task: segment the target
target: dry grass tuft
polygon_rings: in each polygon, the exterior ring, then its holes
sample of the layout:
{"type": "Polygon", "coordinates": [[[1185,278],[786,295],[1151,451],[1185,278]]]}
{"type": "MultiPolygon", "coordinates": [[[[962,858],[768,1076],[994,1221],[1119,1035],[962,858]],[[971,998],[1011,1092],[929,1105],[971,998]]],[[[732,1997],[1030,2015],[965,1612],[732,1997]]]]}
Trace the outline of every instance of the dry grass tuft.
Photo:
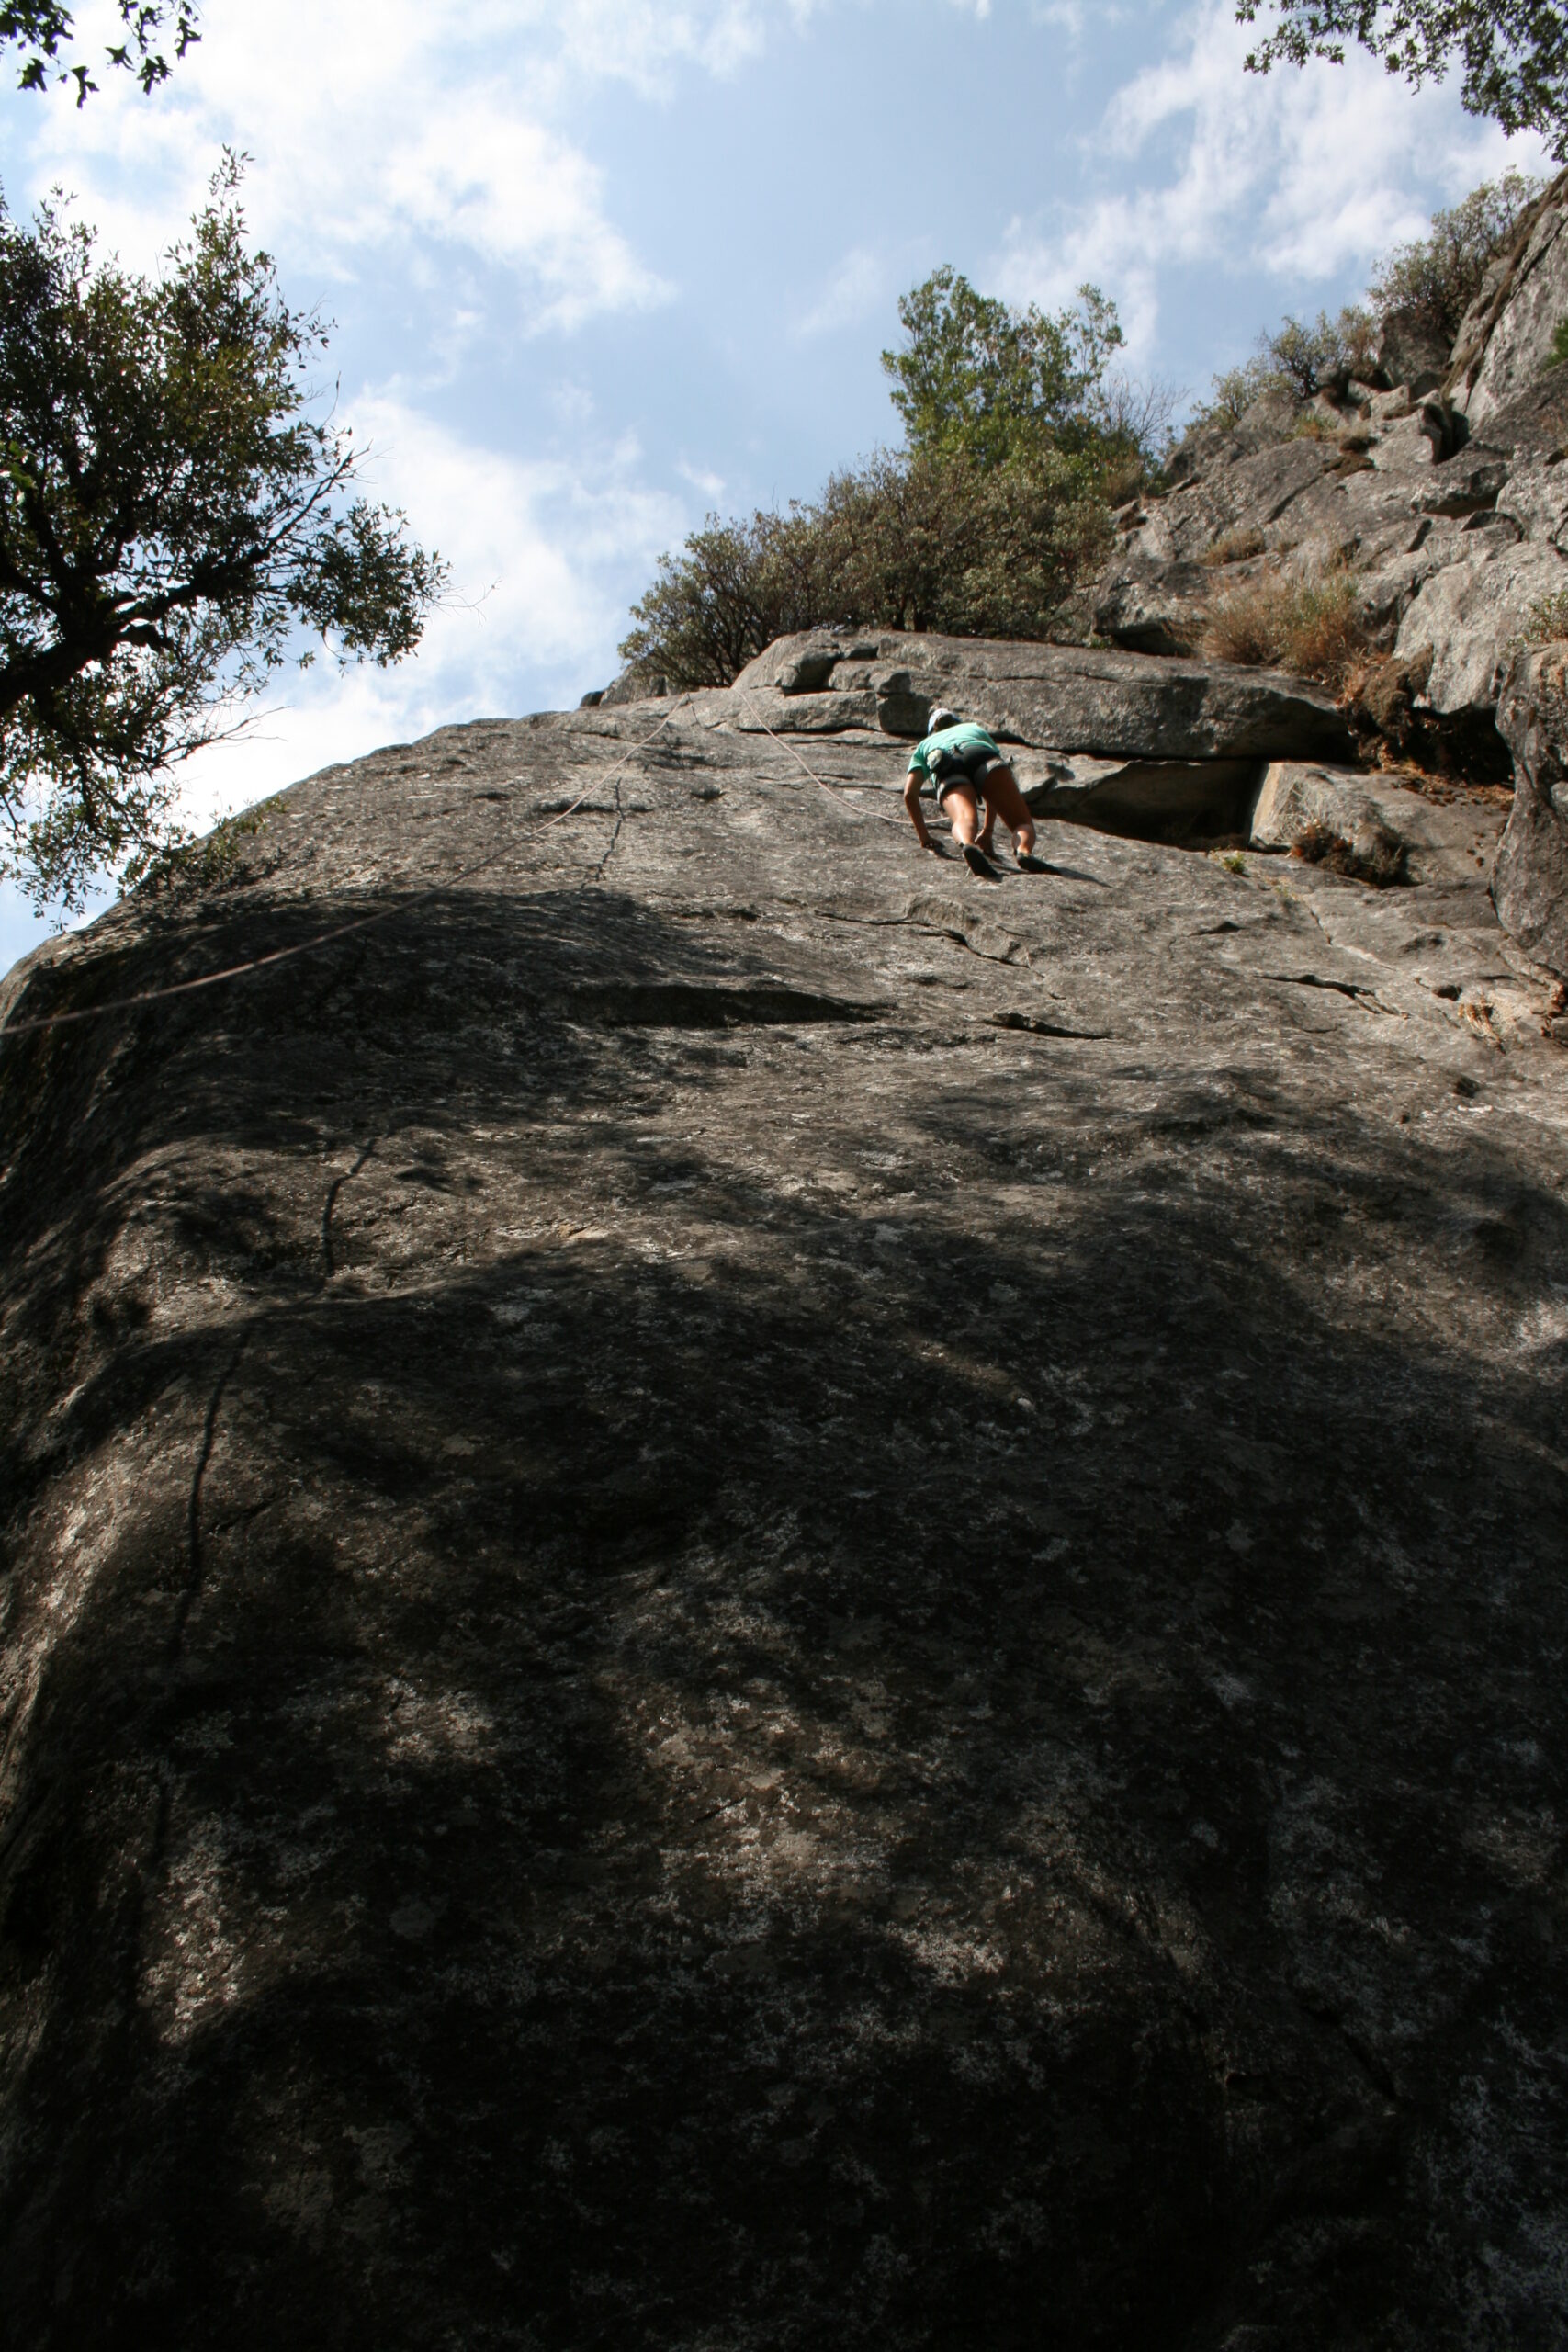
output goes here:
{"type": "Polygon", "coordinates": [[[1291,580],[1276,572],[1245,582],[1215,600],[1210,610],[1203,638],[1204,650],[1216,658],[1248,666],[1277,667],[1338,690],[1365,655],[1369,639],[1359,612],[1353,578],[1338,569],[1316,580],[1291,580]]]}
{"type": "Polygon", "coordinates": [[[1402,878],[1404,865],[1404,845],[1380,843],[1372,854],[1361,851],[1325,822],[1314,822],[1305,827],[1292,847],[1291,855],[1342,876],[1378,888],[1387,888],[1402,878]]]}
{"type": "Polygon", "coordinates": [[[1257,527],[1235,527],[1218,536],[1201,559],[1206,566],[1217,568],[1266,553],[1268,544],[1264,534],[1257,527]]]}

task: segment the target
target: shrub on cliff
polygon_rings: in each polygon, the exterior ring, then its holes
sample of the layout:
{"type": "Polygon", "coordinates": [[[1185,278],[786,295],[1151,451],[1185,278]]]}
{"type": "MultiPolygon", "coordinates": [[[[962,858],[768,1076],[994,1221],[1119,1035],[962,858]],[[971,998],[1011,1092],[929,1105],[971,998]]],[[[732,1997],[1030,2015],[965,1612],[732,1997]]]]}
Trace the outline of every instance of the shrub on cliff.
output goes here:
{"type": "Polygon", "coordinates": [[[727,523],[712,514],[678,554],[661,558],[657,579],[631,613],[635,625],[619,650],[640,676],[662,675],[672,687],[727,686],[744,664],[779,636],[824,622],[1029,639],[1046,637],[1070,594],[1101,557],[1110,540],[1107,506],[1093,472],[1082,460],[1052,453],[987,467],[964,454],[881,453],[863,467],[832,476],[818,501],[727,523]]]}
{"type": "Polygon", "coordinates": [[[1397,248],[1374,272],[1363,304],[1346,306],[1336,318],[1321,312],[1313,325],[1288,316],[1280,329],[1261,334],[1253,356],[1241,366],[1215,376],[1210,399],[1194,413],[1192,424],[1234,427],[1259,396],[1276,390],[1303,402],[1321,391],[1341,392],[1351,379],[1374,375],[1379,329],[1393,313],[1404,314],[1448,348],[1492,261],[1507,247],[1528,206],[1541,193],[1546,182],[1511,169],[1497,181],[1482,184],[1458,205],[1434,214],[1428,234],[1397,248]]]}
{"type": "Polygon", "coordinates": [[[1493,260],[1510,243],[1524,213],[1547,186],[1542,178],[1510,169],[1498,181],[1483,183],[1453,208],[1435,213],[1428,235],[1397,248],[1375,273],[1369,287],[1369,301],[1380,319],[1396,311],[1411,311],[1450,346],[1493,260]]]}
{"type": "Polygon", "coordinates": [[[1347,570],[1336,569],[1318,578],[1294,579],[1271,571],[1259,573],[1216,598],[1209,611],[1203,637],[1204,650],[1214,658],[1247,665],[1277,668],[1320,682],[1337,692],[1367,653],[1368,637],[1358,610],[1354,582],[1347,570]]]}
{"type": "Polygon", "coordinates": [[[1108,371],[1123,339],[1113,305],[1086,286],[1076,308],[1052,317],[982,296],[954,270],[942,268],[899,300],[905,345],[882,355],[906,430],[906,447],[832,476],[818,500],[727,522],[712,514],[678,554],[664,556],[620,651],[636,674],[682,686],[727,685],[745,662],[779,636],[825,621],[1037,639],[1049,635],[1065,605],[1108,545],[1110,506],[1138,490],[1164,457],[1174,396],[1159,383],[1143,388],[1108,371]]]}
{"type": "Polygon", "coordinates": [[[77,903],[96,874],[117,868],[130,880],[174,838],[174,763],[224,730],[231,707],[284,662],[300,628],[334,643],[340,661],[393,662],[412,650],[445,575],[439,560],[406,541],[400,514],[348,496],[359,462],[346,435],[307,415],[305,373],[325,344],[320,322],[282,300],[268,255],[247,248],[231,158],[162,279],[135,277],[96,258],[92,232],[44,209],[30,228],[0,216],[0,871],[17,875],[34,898],[77,903]]]}

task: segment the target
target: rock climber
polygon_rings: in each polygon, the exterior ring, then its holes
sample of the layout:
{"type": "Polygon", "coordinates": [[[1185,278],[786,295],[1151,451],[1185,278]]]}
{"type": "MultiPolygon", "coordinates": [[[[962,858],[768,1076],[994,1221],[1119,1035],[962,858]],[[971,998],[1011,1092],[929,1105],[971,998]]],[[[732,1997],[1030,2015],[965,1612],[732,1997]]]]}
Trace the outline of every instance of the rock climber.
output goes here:
{"type": "Polygon", "coordinates": [[[941,854],[927,828],[919,799],[924,785],[932,785],[963,855],[973,873],[995,878],[996,871],[989,859],[996,820],[998,814],[1013,836],[1017,864],[1026,871],[1044,870],[1033,853],[1035,827],[1012,770],[989,732],[940,704],[931,707],[925,734],[911,753],[903,798],[922,849],[941,854]],[[980,810],[982,800],[986,808],[983,830],[980,810]]]}

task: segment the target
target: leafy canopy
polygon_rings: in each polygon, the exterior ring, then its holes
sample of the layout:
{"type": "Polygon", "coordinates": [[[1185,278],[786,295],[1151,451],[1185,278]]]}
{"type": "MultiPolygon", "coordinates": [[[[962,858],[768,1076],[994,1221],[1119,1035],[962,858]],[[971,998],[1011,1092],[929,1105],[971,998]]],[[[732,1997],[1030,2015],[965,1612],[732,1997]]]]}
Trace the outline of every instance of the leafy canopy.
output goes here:
{"type": "Polygon", "coordinates": [[[904,346],[882,355],[906,435],[905,447],[835,474],[816,501],[726,522],[714,514],[660,566],[620,651],[639,678],[680,686],[727,685],[745,663],[780,636],[824,622],[1021,638],[1043,638],[1060,626],[1076,590],[1109,544],[1111,498],[1136,490],[1163,458],[1175,396],[1162,384],[1140,387],[1106,372],[1123,338],[1113,306],[1090,286],[1081,289],[1077,307],[1052,317],[983,296],[953,268],[942,267],[898,301],[904,346]]]}
{"type": "MultiPolygon", "coordinates": [[[[50,80],[75,82],[79,107],[97,87],[85,62],[62,62],[62,52],[73,39],[75,28],[71,11],[54,0],[4,0],[0,7],[0,47],[11,46],[24,52],[19,87],[41,91],[50,80]]],[[[110,64],[132,73],[146,94],[170,75],[169,61],[155,44],[166,27],[173,37],[176,62],[201,38],[196,28],[199,13],[195,0],[116,0],[126,39],[106,49],[110,64]]]]}
{"type": "Polygon", "coordinates": [[[1443,76],[1456,62],[1461,71],[1461,99],[1468,112],[1495,119],[1509,133],[1527,129],[1540,131],[1559,161],[1568,155],[1568,18],[1562,7],[1543,0],[1237,0],[1237,21],[1253,24],[1266,6],[1277,19],[1263,43],[1246,59],[1249,71],[1267,73],[1279,61],[1302,65],[1314,56],[1342,63],[1349,40],[1360,44],[1415,85],[1443,76]]]}
{"type": "Polygon", "coordinates": [[[290,656],[301,626],[329,640],[342,662],[391,662],[412,650],[446,575],[439,559],[407,542],[401,515],[348,495],[360,462],[347,435],[308,413],[310,370],[326,344],[321,322],[282,300],[269,256],[248,246],[236,196],[241,163],[231,155],[162,277],[139,277],[96,257],[93,233],[46,206],[29,227],[0,212],[0,865],[37,898],[77,902],[95,876],[118,867],[130,879],[174,837],[173,763],[227,730],[228,713],[290,656]]]}
{"type": "Polygon", "coordinates": [[[882,353],[882,367],[896,380],[891,401],[903,421],[911,452],[961,454],[986,468],[1050,447],[1083,451],[1104,427],[1099,405],[1111,355],[1125,342],[1113,306],[1091,285],[1080,288],[1078,307],[1050,317],[1032,305],[1021,310],[979,293],[964,277],[945,266],[899,300],[897,312],[907,338],[904,348],[882,353]]]}

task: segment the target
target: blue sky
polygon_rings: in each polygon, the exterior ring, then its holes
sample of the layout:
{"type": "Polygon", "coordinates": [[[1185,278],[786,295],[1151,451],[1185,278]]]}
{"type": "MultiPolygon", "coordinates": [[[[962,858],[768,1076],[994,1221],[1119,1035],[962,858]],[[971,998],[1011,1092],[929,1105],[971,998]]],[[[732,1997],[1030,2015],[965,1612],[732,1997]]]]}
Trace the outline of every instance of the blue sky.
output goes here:
{"type": "MultiPolygon", "coordinates": [[[[897,436],[877,353],[897,336],[896,296],[943,260],[991,292],[1057,305],[1090,277],[1121,305],[1133,372],[1164,376],[1194,396],[1284,312],[1349,300],[1379,254],[1508,161],[1538,168],[1540,150],[1466,118],[1446,88],[1413,96],[1370,61],[1248,78],[1229,0],[205,0],[203,42],[151,100],[112,82],[78,114],[66,94],[0,96],[0,175],[14,212],[62,184],[127,263],[151,267],[195,208],[225,141],[249,152],[246,209],[292,300],[330,314],[340,412],[375,452],[368,481],[452,561],[457,596],[400,670],[289,677],[243,739],[190,763],[186,804],[197,820],[246,803],[317,767],[457,719],[567,706],[613,673],[629,601],[703,514],[811,494],[832,468],[897,436]]],[[[13,890],[0,887],[0,970],[44,933],[13,890]]],[[[112,13],[94,0],[76,13],[86,43],[107,40],[112,13]]]]}

